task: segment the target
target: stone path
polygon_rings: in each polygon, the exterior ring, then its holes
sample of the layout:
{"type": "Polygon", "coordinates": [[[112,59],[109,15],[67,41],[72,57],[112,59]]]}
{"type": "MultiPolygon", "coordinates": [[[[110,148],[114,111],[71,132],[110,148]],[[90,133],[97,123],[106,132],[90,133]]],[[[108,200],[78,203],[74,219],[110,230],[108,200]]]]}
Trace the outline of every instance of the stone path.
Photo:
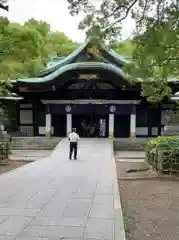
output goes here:
{"type": "Polygon", "coordinates": [[[120,200],[118,193],[116,177],[115,164],[112,154],[112,145],[110,140],[106,139],[87,139],[81,141],[79,148],[79,159],[76,161],[69,161],[67,157],[68,149],[68,144],[66,139],[56,149],[50,157],[34,162],[0,176],[0,240],[58,240],[62,239],[75,240],[85,239],[92,240],[125,240],[120,200]]]}

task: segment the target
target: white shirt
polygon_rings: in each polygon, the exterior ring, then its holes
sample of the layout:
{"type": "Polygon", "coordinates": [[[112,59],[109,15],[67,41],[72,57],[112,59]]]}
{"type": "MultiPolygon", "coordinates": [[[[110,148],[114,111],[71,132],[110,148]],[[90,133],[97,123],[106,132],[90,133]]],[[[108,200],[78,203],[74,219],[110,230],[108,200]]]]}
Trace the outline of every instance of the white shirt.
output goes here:
{"type": "Polygon", "coordinates": [[[70,133],[68,137],[70,142],[78,142],[79,140],[80,139],[78,134],[74,132],[73,132],[71,133],[70,133]]]}

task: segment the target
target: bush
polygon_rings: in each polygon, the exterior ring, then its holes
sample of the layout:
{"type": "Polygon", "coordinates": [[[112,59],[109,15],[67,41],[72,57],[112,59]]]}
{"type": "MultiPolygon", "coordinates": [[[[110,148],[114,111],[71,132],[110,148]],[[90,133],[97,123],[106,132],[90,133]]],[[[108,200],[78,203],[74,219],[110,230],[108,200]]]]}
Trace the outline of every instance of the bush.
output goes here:
{"type": "Polygon", "coordinates": [[[179,136],[162,136],[148,141],[146,152],[146,158],[148,162],[155,170],[175,172],[179,170],[179,136]]]}

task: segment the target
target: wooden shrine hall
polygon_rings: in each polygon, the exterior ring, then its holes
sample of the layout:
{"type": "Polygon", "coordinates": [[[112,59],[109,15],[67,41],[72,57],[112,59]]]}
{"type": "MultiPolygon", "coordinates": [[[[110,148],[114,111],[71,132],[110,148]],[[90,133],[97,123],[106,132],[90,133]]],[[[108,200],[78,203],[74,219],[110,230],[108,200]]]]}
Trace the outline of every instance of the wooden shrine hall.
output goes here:
{"type": "MultiPolygon", "coordinates": [[[[52,136],[65,137],[75,127],[81,137],[113,137],[117,138],[138,137],[149,137],[161,135],[164,127],[165,110],[172,107],[169,102],[163,103],[159,106],[153,106],[147,102],[145,98],[141,96],[141,92],[140,83],[135,85],[131,85],[126,74],[124,73],[123,68],[128,61],[110,49],[101,44],[94,46],[89,40],[81,46],[67,57],[57,57],[47,64],[46,68],[33,78],[13,80],[13,91],[24,99],[17,103],[18,119],[18,130],[27,136],[52,136]]],[[[173,91],[177,91],[176,85],[173,82],[173,91]]]]}

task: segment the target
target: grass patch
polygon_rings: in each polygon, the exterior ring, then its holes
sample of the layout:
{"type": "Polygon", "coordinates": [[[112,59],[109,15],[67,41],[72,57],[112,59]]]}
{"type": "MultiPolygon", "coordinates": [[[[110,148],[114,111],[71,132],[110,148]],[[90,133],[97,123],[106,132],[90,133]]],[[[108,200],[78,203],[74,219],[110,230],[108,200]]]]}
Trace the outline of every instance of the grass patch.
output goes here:
{"type": "Polygon", "coordinates": [[[125,232],[127,232],[128,234],[129,230],[129,219],[124,213],[123,217],[124,225],[125,232]]]}

